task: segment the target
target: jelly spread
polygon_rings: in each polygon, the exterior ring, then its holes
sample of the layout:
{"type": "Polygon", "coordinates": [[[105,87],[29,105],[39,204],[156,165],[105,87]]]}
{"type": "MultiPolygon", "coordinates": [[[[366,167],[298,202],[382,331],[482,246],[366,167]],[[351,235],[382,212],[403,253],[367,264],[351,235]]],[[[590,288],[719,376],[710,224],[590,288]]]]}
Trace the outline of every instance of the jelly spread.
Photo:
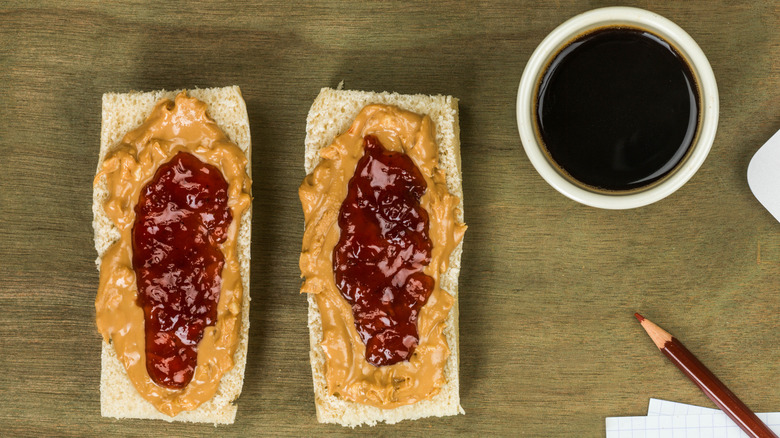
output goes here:
{"type": "Polygon", "coordinates": [[[400,152],[388,152],[373,135],[364,138],[365,153],[358,163],[340,211],[338,223],[341,235],[333,255],[336,286],[351,305],[357,330],[366,348],[366,360],[376,366],[391,365],[408,359],[418,343],[417,316],[433,288],[433,279],[421,271],[430,262],[432,245],[428,235],[429,222],[427,213],[418,202],[426,189],[425,179],[408,156],[400,152]]]}
{"type": "Polygon", "coordinates": [[[215,325],[221,286],[221,273],[225,258],[219,247],[225,240],[232,218],[227,205],[227,183],[217,168],[202,162],[189,153],[179,152],[172,160],[160,166],[151,182],[146,185],[135,208],[136,219],[133,230],[133,267],[136,274],[138,291],[137,304],[144,309],[146,338],[146,368],[151,378],[158,384],[171,388],[183,388],[191,381],[197,362],[197,344],[202,339],[204,328],[215,325]]]}
{"type": "Polygon", "coordinates": [[[102,205],[106,215],[118,230],[119,239],[104,252],[100,265],[100,284],[95,303],[97,326],[105,341],[109,341],[137,392],[164,414],[173,416],[182,411],[195,409],[216,394],[222,376],[233,367],[240,334],[243,291],[237,248],[240,220],[251,204],[251,181],[247,173],[248,160],[242,151],[230,141],[206,112],[206,104],[181,92],[173,102],[166,99],[159,102],[143,124],[128,133],[106,157],[95,180],[95,185],[109,191],[102,205]],[[138,258],[151,257],[152,265],[165,256],[133,240],[143,234],[144,217],[150,218],[155,210],[165,215],[184,215],[179,203],[192,204],[198,212],[203,201],[215,202],[213,219],[208,211],[198,219],[208,229],[204,237],[203,230],[171,238],[176,245],[198,245],[197,241],[205,237],[218,246],[221,256],[208,249],[211,258],[222,259],[221,268],[206,260],[201,261],[214,278],[222,277],[217,298],[212,282],[204,285],[202,298],[216,302],[216,311],[199,308],[197,294],[178,278],[175,282],[186,289],[167,295],[161,291],[171,292],[170,278],[180,275],[172,272],[154,280],[160,288],[149,290],[145,286],[149,279],[142,269],[133,269],[147,262],[138,258]],[[175,353],[191,366],[193,358],[186,351],[198,344],[195,365],[190,376],[176,374],[187,368],[170,368],[154,379],[147,369],[147,364],[157,364],[157,357],[147,358],[148,345],[144,309],[151,304],[153,317],[160,321],[160,333],[168,333],[170,328],[194,315],[198,316],[176,329],[176,335],[185,346],[175,353]],[[169,182],[187,192],[189,183],[197,180],[200,185],[216,184],[202,193],[186,193],[184,199],[169,203],[177,189],[168,194],[152,195],[152,203],[165,201],[165,205],[150,205],[148,194],[159,183],[164,181],[166,172],[183,164],[182,171],[169,182]],[[169,312],[155,313],[155,302],[167,300],[171,310],[185,310],[177,317],[169,312]],[[202,180],[197,173],[220,171],[218,178],[202,180]]]}
{"type": "MultiPolygon", "coordinates": [[[[439,285],[441,277],[448,269],[450,256],[462,240],[466,227],[460,220],[460,199],[447,191],[445,171],[439,167],[435,130],[431,118],[386,105],[368,105],[361,110],[348,130],[336,138],[331,145],[320,150],[321,161],[305,179],[299,189],[306,224],[300,260],[300,266],[304,282],[300,291],[312,294],[321,319],[322,329],[321,347],[325,358],[325,378],[328,394],[347,400],[387,409],[411,404],[434,397],[445,382],[445,368],[450,352],[443,330],[455,299],[439,285]],[[426,300],[415,297],[413,301],[423,301],[416,316],[416,342],[411,338],[400,352],[390,352],[391,364],[377,366],[371,362],[371,350],[379,353],[378,359],[394,348],[392,343],[382,344],[374,350],[365,343],[359,329],[360,321],[369,322],[363,331],[370,333],[381,326],[371,324],[367,315],[358,308],[357,326],[352,305],[337,287],[339,257],[337,247],[343,234],[353,234],[348,225],[339,223],[343,205],[348,196],[350,182],[364,157],[379,167],[382,162],[373,158],[387,152],[379,151],[378,146],[410,159],[423,181],[422,188],[414,188],[410,198],[397,202],[388,197],[385,215],[404,220],[393,211],[403,204],[429,217],[427,235],[430,242],[430,252],[418,251],[426,245],[418,240],[413,251],[420,259],[400,257],[406,264],[422,270],[405,278],[401,270],[393,279],[413,289],[414,294],[385,295],[382,288],[378,306],[369,305],[367,309],[378,309],[391,315],[397,306],[407,312],[407,319],[379,320],[382,324],[406,324],[412,320],[407,300],[418,294],[415,281],[429,276],[433,284],[426,300]],[[422,192],[418,202],[422,210],[414,209],[416,194],[422,192]]],[[[382,230],[366,231],[372,238],[380,237],[382,230]]],[[[400,244],[391,240],[381,244],[385,249],[400,244]]],[[[372,175],[380,179],[382,172],[372,175]]],[[[389,193],[381,189],[375,193],[389,193]]],[[[394,227],[389,221],[384,226],[394,227]]],[[[359,255],[357,259],[370,260],[359,255]]]]}

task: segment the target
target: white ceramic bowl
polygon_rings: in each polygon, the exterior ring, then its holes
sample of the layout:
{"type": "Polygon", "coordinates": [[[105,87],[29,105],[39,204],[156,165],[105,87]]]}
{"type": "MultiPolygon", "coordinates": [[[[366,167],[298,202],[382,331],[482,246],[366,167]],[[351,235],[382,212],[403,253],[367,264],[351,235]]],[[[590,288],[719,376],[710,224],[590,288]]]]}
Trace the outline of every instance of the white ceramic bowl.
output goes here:
{"type": "Polygon", "coordinates": [[[607,209],[626,209],[644,206],[665,198],[686,183],[701,166],[709,152],[715,137],[719,114],[718,90],[715,78],[707,58],[693,39],[681,28],[669,20],[659,15],[642,9],[627,7],[609,7],[589,11],[573,17],[552,31],[538,46],[527,63],[519,87],[517,101],[517,121],[522,144],[532,164],[543,178],[558,191],[573,200],[590,206],[607,209]],[[597,28],[620,25],[645,29],[670,42],[687,61],[698,84],[701,104],[701,125],[687,158],[668,176],[658,183],[639,190],[625,193],[614,192],[610,193],[592,191],[567,179],[548,159],[536,134],[534,110],[538,83],[550,61],[563,47],[581,35],[597,28]]]}

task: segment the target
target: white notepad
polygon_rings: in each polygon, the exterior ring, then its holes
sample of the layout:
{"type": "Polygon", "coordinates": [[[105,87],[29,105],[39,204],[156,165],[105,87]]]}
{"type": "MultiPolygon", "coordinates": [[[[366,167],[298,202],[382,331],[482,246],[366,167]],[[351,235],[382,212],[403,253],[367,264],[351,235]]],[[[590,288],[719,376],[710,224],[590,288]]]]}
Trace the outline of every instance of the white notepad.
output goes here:
{"type": "MultiPolygon", "coordinates": [[[[606,417],[606,438],[738,438],[748,436],[720,410],[656,399],[651,399],[648,408],[648,416],[622,417],[606,417]]],[[[758,413],[758,418],[765,422],[774,432],[780,433],[780,413],[758,413]]]]}
{"type": "Polygon", "coordinates": [[[659,399],[651,398],[649,402],[648,411],[648,416],[667,415],[675,416],[676,415],[690,415],[711,414],[721,412],[719,409],[709,408],[659,399]]]}

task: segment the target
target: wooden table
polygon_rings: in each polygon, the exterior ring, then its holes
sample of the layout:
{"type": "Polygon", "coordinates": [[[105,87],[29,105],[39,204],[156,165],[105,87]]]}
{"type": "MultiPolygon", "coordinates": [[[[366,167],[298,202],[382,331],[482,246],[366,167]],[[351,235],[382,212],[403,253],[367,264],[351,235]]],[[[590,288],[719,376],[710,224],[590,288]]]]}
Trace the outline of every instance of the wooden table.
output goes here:
{"type": "Polygon", "coordinates": [[[631,315],[638,310],[675,334],[755,411],[780,411],[780,225],[751,195],[745,173],[753,153],[780,127],[780,6],[775,2],[637,2],[633,4],[664,15],[687,30],[708,56],[719,84],[721,106],[719,131],[709,157],[694,178],[672,196],[651,206],[629,211],[608,211],[582,206],[558,194],[536,173],[522,150],[515,122],[516,86],[533,48],[557,25],[577,13],[616,2],[333,2],[293,7],[286,1],[259,3],[126,6],[97,1],[85,3],[62,1],[0,4],[0,435],[199,435],[242,436],[276,434],[311,436],[368,432],[399,436],[442,435],[603,436],[605,416],[644,414],[649,396],[712,406],[655,348],[631,315]],[[306,112],[319,89],[344,80],[346,88],[454,95],[461,99],[461,133],[467,231],[461,278],[461,397],[467,416],[424,420],[355,431],[316,423],[308,358],[305,298],[299,295],[298,255],[304,223],[296,190],[302,178],[306,112]],[[253,136],[254,202],[251,333],[248,368],[235,426],[224,427],[103,419],[99,412],[100,339],[94,323],[94,298],[98,280],[93,243],[91,196],[99,143],[102,92],[218,86],[240,84],[248,107],[253,136]]]}

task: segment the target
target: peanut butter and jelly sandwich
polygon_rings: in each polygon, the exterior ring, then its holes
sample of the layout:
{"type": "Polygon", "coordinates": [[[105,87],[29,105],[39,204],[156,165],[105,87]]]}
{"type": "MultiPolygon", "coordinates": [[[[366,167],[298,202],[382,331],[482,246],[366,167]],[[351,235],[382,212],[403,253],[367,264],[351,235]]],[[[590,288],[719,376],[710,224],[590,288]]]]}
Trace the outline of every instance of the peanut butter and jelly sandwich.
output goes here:
{"type": "Polygon", "coordinates": [[[308,115],[305,158],[306,177],[298,190],[306,223],[299,265],[309,305],[310,352],[317,418],[321,422],[353,426],[464,413],[459,400],[458,309],[458,278],[464,232],[457,99],[447,96],[406,95],[325,89],[316,98],[308,115]]]}
{"type": "Polygon", "coordinates": [[[100,281],[95,304],[98,330],[102,336],[101,414],[108,417],[161,419],[171,421],[234,423],[237,406],[233,403],[242,389],[248,342],[250,232],[251,224],[251,141],[245,103],[237,86],[186,91],[115,94],[103,95],[101,145],[93,195],[94,226],[100,281]]]}

